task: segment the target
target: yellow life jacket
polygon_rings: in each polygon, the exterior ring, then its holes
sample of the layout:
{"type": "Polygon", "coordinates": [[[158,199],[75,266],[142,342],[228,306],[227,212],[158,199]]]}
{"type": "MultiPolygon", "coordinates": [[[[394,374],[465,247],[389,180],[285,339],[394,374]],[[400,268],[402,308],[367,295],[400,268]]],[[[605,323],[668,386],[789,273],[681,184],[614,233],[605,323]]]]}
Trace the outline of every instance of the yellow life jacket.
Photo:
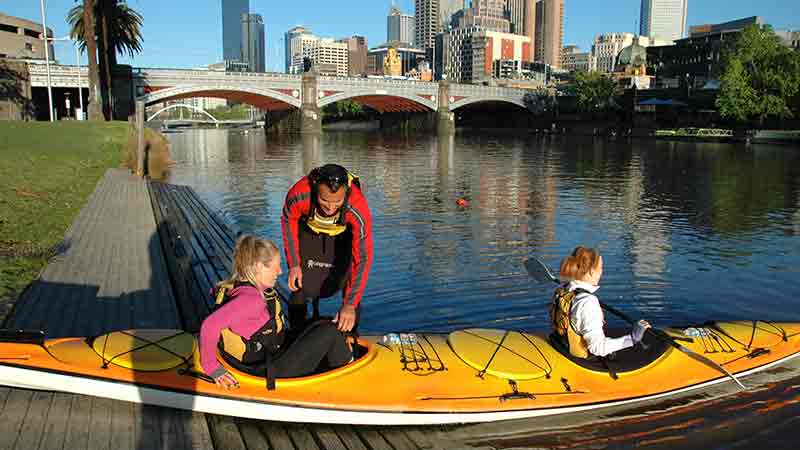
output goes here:
{"type": "Polygon", "coordinates": [[[567,344],[571,355],[580,358],[589,358],[588,346],[584,338],[577,333],[572,326],[570,318],[572,304],[579,293],[589,293],[582,289],[576,289],[570,292],[565,285],[556,289],[550,307],[550,317],[555,333],[567,344]]]}
{"type": "Polygon", "coordinates": [[[336,236],[346,231],[347,227],[344,220],[347,203],[351,187],[354,183],[360,187],[360,182],[358,177],[348,171],[348,180],[346,188],[345,198],[344,202],[340,208],[338,214],[326,217],[319,213],[316,204],[316,198],[317,194],[316,189],[312,189],[312,210],[310,215],[306,222],[310,229],[319,234],[325,234],[329,236],[336,236]]]}
{"type": "MultiPolygon", "coordinates": [[[[284,333],[286,326],[286,321],[279,296],[275,290],[271,288],[264,291],[264,300],[271,319],[252,335],[249,340],[235,333],[228,328],[222,330],[221,335],[220,348],[226,353],[245,365],[257,363],[263,361],[264,357],[263,348],[268,352],[275,352],[283,343],[284,333]]],[[[217,309],[230,300],[229,291],[235,287],[241,286],[246,283],[223,283],[218,285],[214,296],[217,309]]]]}

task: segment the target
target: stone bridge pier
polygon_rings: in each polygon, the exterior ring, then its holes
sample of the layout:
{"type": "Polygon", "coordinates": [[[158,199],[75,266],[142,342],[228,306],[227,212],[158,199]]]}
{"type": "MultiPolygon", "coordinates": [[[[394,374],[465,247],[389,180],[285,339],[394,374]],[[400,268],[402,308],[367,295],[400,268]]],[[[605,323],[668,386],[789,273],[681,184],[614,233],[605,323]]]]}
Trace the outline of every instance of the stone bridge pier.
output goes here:
{"type": "Polygon", "coordinates": [[[302,85],[301,90],[302,94],[301,101],[301,123],[300,130],[301,134],[322,134],[322,121],[321,110],[318,104],[318,78],[316,73],[310,71],[303,73],[301,80],[302,85]]]}

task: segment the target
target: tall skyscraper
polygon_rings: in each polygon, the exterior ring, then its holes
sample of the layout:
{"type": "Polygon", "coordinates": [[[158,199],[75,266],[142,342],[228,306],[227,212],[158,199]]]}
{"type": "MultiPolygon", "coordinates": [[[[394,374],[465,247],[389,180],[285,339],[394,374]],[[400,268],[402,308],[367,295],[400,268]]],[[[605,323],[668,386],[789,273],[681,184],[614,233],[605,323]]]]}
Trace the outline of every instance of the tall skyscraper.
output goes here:
{"type": "Polygon", "coordinates": [[[367,72],[367,60],[368,48],[366,38],[362,36],[355,35],[350,37],[338,40],[338,42],[347,44],[348,48],[348,76],[364,76],[367,72]]]}
{"type": "Polygon", "coordinates": [[[404,14],[397,8],[392,6],[387,17],[387,42],[391,42],[396,41],[408,43],[413,45],[415,38],[415,23],[414,16],[404,14]]]}
{"type": "Polygon", "coordinates": [[[640,34],[652,38],[657,38],[672,41],[682,38],[684,34],[686,27],[688,0],[642,0],[641,4],[640,21],[640,34]]]}
{"type": "Polygon", "coordinates": [[[452,15],[466,7],[465,0],[439,0],[439,32],[447,29],[451,22],[452,15]]]}
{"type": "Polygon", "coordinates": [[[285,69],[286,73],[294,73],[296,67],[295,60],[295,56],[302,55],[304,42],[317,39],[313,35],[310,29],[300,26],[295,26],[286,32],[284,36],[285,46],[285,69]]]}
{"type": "Polygon", "coordinates": [[[415,45],[426,50],[434,48],[435,46],[436,35],[449,25],[452,15],[458,11],[464,9],[465,4],[464,0],[415,0],[415,45]]]}
{"type": "Polygon", "coordinates": [[[222,16],[223,56],[223,60],[228,61],[239,61],[242,57],[242,15],[249,13],[249,0],[221,0],[222,16]]]}
{"type": "Polygon", "coordinates": [[[564,0],[538,0],[536,7],[536,13],[535,42],[534,46],[535,56],[535,61],[542,62],[555,68],[560,68],[561,55],[563,44],[563,6],[564,0]]]}
{"type": "Polygon", "coordinates": [[[512,33],[517,34],[524,35],[525,5],[526,0],[507,0],[507,4],[506,8],[508,17],[511,23],[512,33]]]}
{"type": "Polygon", "coordinates": [[[263,20],[260,14],[248,14],[241,15],[242,43],[242,61],[247,63],[249,72],[264,72],[266,67],[265,50],[265,34],[263,20]]]}
{"type": "Polygon", "coordinates": [[[528,61],[535,61],[536,30],[536,0],[524,0],[524,27],[523,34],[530,39],[529,53],[524,60],[528,61]]]}

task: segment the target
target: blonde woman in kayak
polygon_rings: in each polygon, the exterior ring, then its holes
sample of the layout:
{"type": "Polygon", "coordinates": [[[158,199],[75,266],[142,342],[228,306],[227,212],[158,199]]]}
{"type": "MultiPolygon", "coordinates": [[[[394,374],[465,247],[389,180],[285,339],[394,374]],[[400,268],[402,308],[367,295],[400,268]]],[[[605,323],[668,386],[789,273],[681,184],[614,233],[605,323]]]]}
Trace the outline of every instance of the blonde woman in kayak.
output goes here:
{"type": "Polygon", "coordinates": [[[332,321],[321,321],[308,328],[291,343],[284,342],[286,324],[281,309],[281,303],[274,288],[277,277],[282,273],[280,251],[272,241],[245,234],[238,239],[233,258],[234,272],[230,279],[220,283],[214,293],[219,307],[202,322],[199,339],[202,370],[222,388],[229,389],[238,387],[237,379],[217,360],[217,349],[221,339],[225,360],[235,366],[253,369],[267,378],[269,388],[274,389],[274,378],[308,376],[316,371],[321,362],[326,361],[329,369],[347,364],[352,358],[352,352],[343,335],[332,321]]]}
{"type": "MultiPolygon", "coordinates": [[[[650,324],[640,319],[629,334],[616,338],[607,337],[604,330],[605,321],[600,302],[596,295],[603,273],[603,259],[597,250],[579,246],[561,262],[560,271],[561,280],[570,281],[556,290],[556,298],[562,294],[571,302],[565,309],[569,311],[568,324],[564,323],[561,327],[565,332],[571,355],[586,358],[590,356],[604,357],[617,351],[631,347],[641,341],[650,324]]],[[[554,325],[559,321],[559,317],[553,317],[554,325]]],[[[566,316],[561,320],[567,320],[566,316]]]]}

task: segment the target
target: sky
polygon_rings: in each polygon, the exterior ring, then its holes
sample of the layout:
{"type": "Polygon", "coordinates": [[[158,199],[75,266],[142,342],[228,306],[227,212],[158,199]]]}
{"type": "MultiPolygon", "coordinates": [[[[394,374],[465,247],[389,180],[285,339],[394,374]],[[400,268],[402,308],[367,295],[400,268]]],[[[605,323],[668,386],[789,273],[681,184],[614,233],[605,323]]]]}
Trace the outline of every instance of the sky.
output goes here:
{"type": "MultiPolygon", "coordinates": [[[[143,15],[143,52],[133,58],[123,57],[119,61],[138,67],[192,68],[206,66],[222,59],[221,15],[221,0],[127,0],[128,5],[143,15]]],[[[250,0],[251,11],[262,15],[265,23],[267,71],[283,71],[283,33],[294,25],[306,25],[318,36],[340,38],[356,34],[366,36],[370,48],[386,41],[386,16],[392,0],[250,0]]],[[[565,0],[564,44],[576,44],[588,51],[595,35],[612,32],[638,32],[640,0],[565,0]]],[[[800,29],[800,11],[795,0],[689,0],[687,25],[722,22],[757,15],[776,29],[800,29]]],[[[76,0],[45,0],[46,21],[56,37],[66,36],[70,30],[66,18],[69,9],[76,5],[76,0]]],[[[0,13],[41,22],[40,0],[0,0],[0,13]]],[[[71,44],[65,42],[56,44],[56,56],[60,63],[74,64],[75,54],[71,44]]],[[[408,14],[413,14],[414,0],[395,0],[395,4],[408,14]]]]}

